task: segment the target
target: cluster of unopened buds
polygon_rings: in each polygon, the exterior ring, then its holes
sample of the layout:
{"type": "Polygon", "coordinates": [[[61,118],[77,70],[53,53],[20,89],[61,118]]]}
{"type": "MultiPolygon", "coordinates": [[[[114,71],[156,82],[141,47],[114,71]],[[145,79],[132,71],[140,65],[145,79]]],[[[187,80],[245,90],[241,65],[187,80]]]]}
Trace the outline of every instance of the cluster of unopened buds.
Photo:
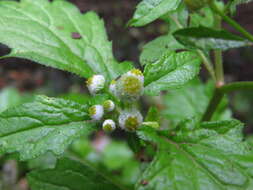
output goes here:
{"type": "MultiPolygon", "coordinates": [[[[107,91],[109,91],[111,95],[111,99],[118,100],[125,103],[122,110],[122,104],[116,105],[114,101],[109,99],[100,104],[94,105],[89,108],[89,114],[92,120],[97,121],[102,121],[107,113],[115,113],[118,119],[116,121],[110,118],[104,120],[102,126],[103,130],[107,132],[111,132],[115,130],[117,125],[122,129],[130,132],[134,132],[143,122],[143,118],[139,110],[135,106],[137,101],[143,93],[144,89],[144,77],[142,73],[139,69],[133,69],[122,75],[118,80],[112,80],[107,91]]],[[[104,89],[106,85],[106,81],[103,75],[94,75],[87,80],[87,86],[89,91],[91,95],[95,95],[99,93],[104,89]]]]}

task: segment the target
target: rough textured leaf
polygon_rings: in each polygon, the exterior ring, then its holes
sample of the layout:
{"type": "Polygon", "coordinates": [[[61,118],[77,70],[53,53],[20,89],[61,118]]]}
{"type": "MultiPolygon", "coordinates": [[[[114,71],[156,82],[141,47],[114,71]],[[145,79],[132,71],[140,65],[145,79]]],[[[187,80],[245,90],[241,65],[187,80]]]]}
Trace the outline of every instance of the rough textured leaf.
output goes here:
{"type": "Polygon", "coordinates": [[[43,154],[48,151],[51,151],[57,155],[62,154],[68,145],[76,138],[83,134],[90,133],[93,129],[92,124],[88,122],[89,118],[87,111],[88,107],[70,101],[42,96],[38,96],[34,102],[29,103],[16,107],[10,109],[0,114],[0,154],[18,152],[20,153],[20,160],[26,160],[31,159],[43,154]]]}
{"type": "Polygon", "coordinates": [[[92,190],[119,190],[120,188],[107,179],[97,171],[95,169],[91,168],[84,164],[77,161],[71,160],[67,158],[61,158],[58,162],[55,169],[40,170],[31,172],[28,176],[29,183],[31,186],[32,190],[85,190],[83,189],[92,190]]]}
{"type": "Polygon", "coordinates": [[[231,120],[229,121],[211,122],[193,126],[190,125],[182,126],[178,129],[177,134],[170,139],[160,138],[153,133],[150,132],[151,129],[139,131],[140,136],[156,141],[159,145],[159,150],[156,156],[144,173],[137,184],[136,189],[141,190],[165,190],[169,189],[192,190],[249,190],[253,188],[252,157],[253,154],[247,143],[243,141],[242,129],[243,125],[238,120],[231,120]]]}
{"type": "Polygon", "coordinates": [[[145,81],[145,93],[147,94],[154,95],[158,94],[161,90],[168,90],[172,88],[179,88],[192,79],[198,74],[200,66],[200,58],[193,52],[182,52],[178,53],[172,52],[168,52],[163,55],[160,59],[153,63],[147,64],[144,71],[145,81]]]}
{"type": "Polygon", "coordinates": [[[223,30],[215,30],[211,28],[203,27],[191,27],[193,28],[188,28],[179,30],[174,33],[175,38],[181,43],[185,45],[186,46],[193,48],[199,48],[205,50],[218,49],[222,50],[226,50],[231,48],[235,48],[245,46],[251,45],[251,43],[243,38],[239,36],[237,36],[227,31],[223,30]]]}
{"type": "Polygon", "coordinates": [[[139,3],[133,17],[129,22],[130,25],[133,26],[143,26],[157,19],[166,13],[170,11],[173,11],[177,9],[180,4],[181,0],[143,0],[143,1],[139,3]]]}
{"type": "MultiPolygon", "coordinates": [[[[171,122],[176,125],[181,121],[187,118],[195,117],[195,119],[200,120],[205,112],[211,98],[213,94],[215,86],[211,81],[204,85],[199,79],[194,79],[181,89],[173,90],[169,91],[164,97],[165,110],[163,111],[163,115],[171,122]]],[[[227,110],[228,102],[225,97],[217,109],[212,118],[214,121],[230,119],[231,112],[228,108],[227,110]]]]}
{"type": "Polygon", "coordinates": [[[169,35],[167,35],[161,36],[150,42],[146,44],[143,48],[143,50],[140,56],[140,61],[142,65],[148,64],[149,63],[153,63],[159,60],[162,55],[169,51],[172,51],[185,48],[184,47],[184,46],[179,43],[170,33],[169,35]]]}
{"type": "Polygon", "coordinates": [[[107,39],[103,21],[93,12],[89,12],[83,15],[74,5],[62,0],[56,0],[50,3],[48,0],[21,0],[20,3],[12,1],[0,1],[0,42],[13,48],[10,54],[4,57],[18,57],[30,59],[45,65],[75,73],[84,77],[88,77],[95,73],[100,73],[106,76],[109,80],[116,77],[129,68],[129,64],[117,64],[113,57],[111,44],[107,39]]]}

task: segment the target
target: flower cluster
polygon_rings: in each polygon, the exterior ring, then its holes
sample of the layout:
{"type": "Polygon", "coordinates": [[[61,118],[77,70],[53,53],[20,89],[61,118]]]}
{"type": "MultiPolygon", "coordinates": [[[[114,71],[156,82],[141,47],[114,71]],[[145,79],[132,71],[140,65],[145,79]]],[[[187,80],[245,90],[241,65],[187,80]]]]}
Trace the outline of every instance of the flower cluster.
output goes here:
{"type": "MultiPolygon", "coordinates": [[[[105,132],[111,132],[116,129],[116,125],[115,121],[110,118],[106,117],[107,114],[116,116],[118,119],[118,124],[121,129],[131,132],[133,132],[143,123],[143,118],[141,114],[134,106],[136,102],[140,97],[143,93],[144,89],[144,77],[141,71],[137,69],[132,69],[118,78],[117,80],[112,80],[109,86],[109,91],[112,95],[112,99],[119,100],[123,103],[123,110],[122,108],[122,104],[116,105],[114,101],[109,99],[101,103],[103,104],[94,105],[89,108],[89,115],[93,121],[100,121],[104,118],[109,118],[103,121],[102,127],[105,132]],[[126,106],[124,104],[125,101],[127,103],[126,106]]],[[[106,81],[103,75],[95,75],[87,80],[87,87],[91,95],[95,95],[101,92],[105,87],[106,81]]]]}

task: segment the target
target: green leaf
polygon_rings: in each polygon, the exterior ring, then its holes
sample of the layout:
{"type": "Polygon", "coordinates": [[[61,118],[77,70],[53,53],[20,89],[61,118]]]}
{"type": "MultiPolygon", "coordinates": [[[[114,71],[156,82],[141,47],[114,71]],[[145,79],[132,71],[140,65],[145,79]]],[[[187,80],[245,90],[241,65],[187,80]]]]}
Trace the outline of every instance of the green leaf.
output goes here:
{"type": "MultiPolygon", "coordinates": [[[[176,125],[181,121],[187,118],[191,118],[195,117],[195,119],[200,120],[205,112],[210,100],[212,97],[214,92],[215,86],[213,82],[209,82],[205,84],[198,79],[194,79],[182,88],[181,89],[173,90],[169,91],[164,97],[165,110],[161,113],[175,125],[176,125]]],[[[228,102],[226,98],[224,98],[218,107],[211,120],[223,120],[230,119],[231,111],[227,108],[228,102]]]]}
{"type": "Polygon", "coordinates": [[[62,154],[67,147],[73,140],[81,135],[89,133],[94,129],[92,123],[86,120],[90,119],[87,113],[88,106],[78,104],[70,101],[42,96],[37,96],[34,102],[29,103],[9,109],[7,111],[0,113],[0,154],[8,153],[19,152],[21,160],[28,160],[39,156],[49,151],[50,151],[58,155],[62,154]]]}
{"type": "Polygon", "coordinates": [[[80,162],[76,161],[66,158],[61,158],[54,169],[40,170],[31,172],[28,176],[28,180],[30,185],[33,190],[73,190],[82,190],[86,189],[91,190],[119,190],[120,188],[115,184],[114,184],[104,176],[94,169],[80,162]]]}
{"type": "Polygon", "coordinates": [[[193,28],[188,28],[179,30],[174,33],[174,37],[182,44],[191,48],[197,48],[205,50],[210,50],[214,49],[219,50],[226,50],[232,48],[237,48],[239,47],[251,45],[251,43],[243,38],[239,36],[237,36],[227,31],[223,30],[215,30],[211,28],[203,27],[191,27],[193,28]]]}
{"type": "Polygon", "coordinates": [[[179,43],[171,34],[167,34],[169,35],[164,35],[159,37],[152,41],[146,44],[143,48],[143,50],[140,56],[140,61],[142,65],[148,64],[149,63],[153,63],[159,60],[162,55],[169,51],[172,51],[185,48],[184,47],[184,46],[179,43]]]}
{"type": "Polygon", "coordinates": [[[48,152],[34,159],[28,161],[27,164],[30,170],[31,169],[45,169],[54,168],[56,164],[57,158],[55,155],[50,152],[48,152]]]}
{"type": "Polygon", "coordinates": [[[178,53],[172,52],[168,52],[161,57],[160,59],[153,63],[147,64],[144,71],[145,81],[145,93],[151,95],[157,95],[160,91],[164,90],[168,90],[172,88],[180,88],[196,76],[199,72],[200,66],[201,61],[197,54],[193,52],[188,52],[183,52],[178,53]]]}
{"type": "Polygon", "coordinates": [[[103,157],[103,162],[108,169],[110,170],[114,170],[122,168],[132,159],[133,159],[133,153],[127,145],[127,144],[123,142],[119,142],[115,141],[115,142],[110,143],[104,148],[103,153],[104,159],[103,157]]]}
{"type": "Polygon", "coordinates": [[[64,99],[73,101],[80,104],[87,104],[89,101],[91,97],[89,94],[84,94],[72,92],[64,94],[62,94],[58,97],[60,98],[63,98],[64,99]]]}
{"type": "Polygon", "coordinates": [[[205,7],[200,10],[198,11],[200,12],[195,12],[190,15],[190,26],[193,27],[198,27],[202,26],[207,27],[212,27],[210,28],[214,27],[215,21],[214,17],[214,13],[212,11],[209,7],[205,7]]]}
{"type": "Polygon", "coordinates": [[[117,64],[112,53],[112,45],[107,39],[103,21],[93,12],[89,12],[83,15],[75,6],[66,1],[56,0],[50,3],[48,0],[20,0],[22,2],[0,1],[0,37],[0,42],[9,46],[12,50],[10,54],[3,57],[17,57],[29,59],[40,63],[49,66],[74,73],[83,77],[90,77],[93,73],[98,73],[102,74],[110,80],[125,72],[129,68],[129,64],[117,64]]]}
{"type": "Polygon", "coordinates": [[[13,88],[6,88],[0,91],[0,112],[1,112],[20,103],[21,99],[20,101],[21,98],[17,90],[13,88]]]}
{"type": "Polygon", "coordinates": [[[186,3],[181,3],[175,11],[171,11],[163,16],[162,18],[165,22],[169,24],[168,26],[169,28],[169,33],[171,34],[180,28],[186,28],[188,26],[189,18],[189,12],[185,4],[186,3]]]}
{"type": "Polygon", "coordinates": [[[184,46],[177,41],[172,34],[174,31],[178,30],[178,26],[173,19],[175,19],[179,21],[181,25],[185,27],[187,26],[188,16],[188,12],[184,4],[182,2],[179,7],[174,11],[172,11],[164,16],[162,19],[169,24],[169,33],[165,35],[158,37],[150,42],[144,45],[142,52],[140,56],[140,61],[141,65],[146,65],[144,64],[152,63],[160,59],[160,57],[164,54],[169,51],[173,51],[181,49],[184,49],[184,46]]]}
{"type": "Polygon", "coordinates": [[[32,101],[34,97],[30,94],[20,94],[17,89],[10,87],[9,87],[2,89],[0,92],[0,112],[2,112],[9,108],[13,107],[26,102],[32,101]]]}
{"type": "Polygon", "coordinates": [[[251,145],[249,146],[253,146],[253,135],[251,135],[247,137],[247,142],[251,145]]]}
{"type": "Polygon", "coordinates": [[[159,121],[160,119],[159,111],[158,111],[157,107],[150,107],[146,116],[145,119],[146,122],[151,121],[159,121]]]}
{"type": "Polygon", "coordinates": [[[139,26],[143,26],[157,19],[163,15],[170,11],[173,11],[177,9],[181,2],[181,0],[144,0],[138,4],[135,12],[133,18],[129,21],[129,25],[132,26],[138,27],[139,26]]]}
{"type": "Polygon", "coordinates": [[[177,132],[170,139],[155,137],[154,133],[145,129],[138,133],[147,139],[149,138],[156,141],[159,145],[159,149],[155,157],[150,165],[144,172],[136,186],[136,190],[159,190],[163,189],[198,190],[249,190],[253,188],[252,156],[253,154],[248,145],[243,139],[242,130],[243,124],[236,120],[229,120],[231,121],[209,122],[199,125],[184,127],[180,127],[177,132]]]}

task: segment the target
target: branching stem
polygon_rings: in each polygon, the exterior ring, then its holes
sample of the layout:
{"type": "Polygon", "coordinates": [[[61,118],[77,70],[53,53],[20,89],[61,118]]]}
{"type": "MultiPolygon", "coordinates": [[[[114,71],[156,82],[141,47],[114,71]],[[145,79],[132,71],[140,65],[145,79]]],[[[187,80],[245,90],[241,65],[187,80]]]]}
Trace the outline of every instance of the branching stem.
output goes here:
{"type": "Polygon", "coordinates": [[[228,24],[234,28],[239,32],[246,38],[250,41],[253,42],[253,35],[251,34],[247,31],[239,24],[234,20],[225,14],[218,8],[214,2],[212,3],[210,3],[210,8],[215,12],[222,17],[224,21],[228,23],[228,24]]]}
{"type": "Polygon", "coordinates": [[[235,82],[221,86],[222,87],[217,87],[212,98],[204,115],[202,118],[202,121],[209,121],[212,117],[214,113],[221,101],[225,94],[235,91],[240,90],[253,90],[253,82],[247,81],[245,82],[235,82]]]}

